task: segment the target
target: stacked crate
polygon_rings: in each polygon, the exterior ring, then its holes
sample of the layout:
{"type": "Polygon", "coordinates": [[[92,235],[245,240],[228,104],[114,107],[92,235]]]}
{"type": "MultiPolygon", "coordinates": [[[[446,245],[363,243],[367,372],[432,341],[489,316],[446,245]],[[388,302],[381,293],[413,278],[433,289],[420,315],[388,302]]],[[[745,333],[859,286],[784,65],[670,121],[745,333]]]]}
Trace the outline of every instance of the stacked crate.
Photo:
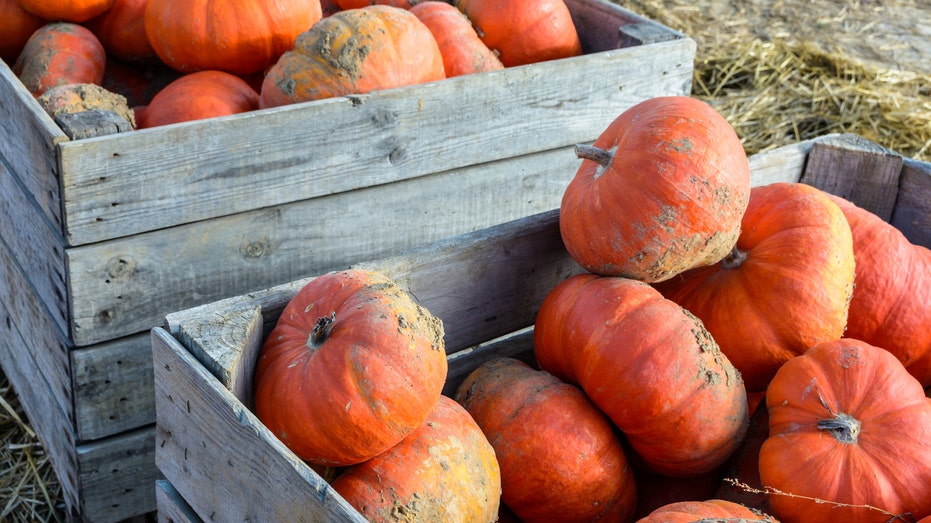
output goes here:
{"type": "Polygon", "coordinates": [[[579,165],[571,150],[575,143],[592,141],[623,109],[652,96],[690,94],[695,45],[691,39],[605,0],[567,0],[584,46],[582,56],[363,95],[349,96],[151,129],[80,138],[101,132],[70,128],[67,134],[39,106],[5,63],[0,62],[0,329],[0,360],[53,464],[73,520],[115,521],[155,510],[155,387],[148,331],[172,312],[241,294],[557,207],[564,187],[579,165]]]}

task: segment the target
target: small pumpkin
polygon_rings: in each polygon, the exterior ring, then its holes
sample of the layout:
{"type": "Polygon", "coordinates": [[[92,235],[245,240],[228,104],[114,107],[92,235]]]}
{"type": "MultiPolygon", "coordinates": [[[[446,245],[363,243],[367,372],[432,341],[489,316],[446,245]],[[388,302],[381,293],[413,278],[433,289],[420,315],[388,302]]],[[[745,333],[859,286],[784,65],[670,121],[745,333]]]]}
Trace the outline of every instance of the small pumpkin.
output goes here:
{"type": "Polygon", "coordinates": [[[479,37],[468,18],[460,11],[449,3],[437,0],[432,0],[419,3],[408,10],[416,16],[427,26],[436,39],[443,58],[446,77],[453,77],[469,74],[503,69],[504,67],[497,55],[488,48],[479,37]]]}
{"type": "Polygon", "coordinates": [[[283,53],[291,48],[296,37],[322,18],[322,10],[319,0],[241,0],[233,2],[226,0],[208,0],[200,2],[185,0],[148,0],[144,20],[146,35],[157,56],[169,66],[186,73],[204,70],[219,70],[241,75],[262,71],[273,64],[283,53]]]}
{"type": "Polygon", "coordinates": [[[766,394],[766,405],[769,412],[769,436],[760,449],[759,467],[762,484],[790,495],[769,494],[769,502],[774,514],[787,523],[814,523],[842,521],[848,523],[886,522],[896,515],[910,513],[916,520],[931,515],[931,405],[920,384],[890,352],[858,340],[844,338],[820,343],[784,364],[772,379],[766,394]]]}
{"type": "Polygon", "coordinates": [[[424,423],[397,444],[378,456],[343,471],[332,483],[332,488],[372,523],[393,523],[398,521],[432,523],[491,523],[496,521],[501,495],[501,476],[494,450],[477,424],[464,408],[446,396],[440,396],[424,423]]]}
{"type": "Polygon", "coordinates": [[[107,53],[111,57],[133,62],[147,61],[156,57],[145,31],[145,11],[148,0],[116,0],[112,7],[100,15],[87,22],[86,26],[97,36],[107,53]]]}
{"type": "Polygon", "coordinates": [[[436,405],[446,378],[447,367],[442,322],[416,303],[393,281],[379,273],[359,268],[325,274],[310,281],[290,301],[262,346],[255,371],[255,411],[260,420],[302,459],[319,465],[340,466],[361,463],[391,448],[420,426],[436,405]]]}
{"type": "Polygon", "coordinates": [[[691,270],[655,286],[666,296],[700,318],[727,356],[741,373],[750,392],[765,392],[768,382],[782,364],[820,342],[840,338],[847,322],[848,307],[854,288],[855,259],[850,228],[840,208],[818,189],[799,183],[776,183],[752,188],[748,207],[742,219],[740,236],[731,254],[716,264],[691,270]]]}
{"type": "Polygon", "coordinates": [[[738,503],[715,499],[704,501],[687,501],[671,503],[657,509],[647,516],[641,519],[636,523],[708,523],[713,522],[766,523],[780,523],[777,519],[769,515],[752,510],[738,503]]]}
{"type": "Polygon", "coordinates": [[[454,5],[465,14],[472,22],[485,45],[497,53],[505,66],[509,67],[556,59],[578,56],[582,54],[582,46],[570,12],[563,0],[455,0],[454,5]]]}
{"type": "Polygon", "coordinates": [[[561,522],[630,522],[638,499],[633,469],[629,466],[620,441],[614,433],[610,421],[577,387],[563,382],[547,372],[536,370],[519,360],[511,358],[496,358],[481,365],[471,372],[457,389],[455,398],[472,416],[491,442],[501,469],[502,501],[525,523],[551,521],[557,513],[561,522]]]}
{"type": "Polygon", "coordinates": [[[32,34],[13,67],[14,72],[29,91],[37,97],[53,86],[83,83],[101,84],[106,66],[106,54],[102,45],[93,33],[81,25],[65,22],[58,22],[45,25],[32,34]]]}
{"type": "Polygon", "coordinates": [[[293,49],[285,53],[267,73],[261,91],[260,105],[264,108],[390,88],[445,79],[443,58],[437,43],[429,29],[413,13],[400,8],[384,5],[373,5],[363,8],[340,11],[322,20],[297,38],[293,49]]]}
{"type": "Polygon", "coordinates": [[[221,71],[200,71],[182,76],[167,85],[155,95],[142,112],[138,124],[138,128],[148,128],[182,122],[241,113],[258,109],[258,94],[242,79],[232,74],[221,71]]]}
{"type": "Polygon", "coordinates": [[[0,58],[10,66],[14,63],[31,35],[42,26],[46,24],[45,20],[25,10],[14,0],[0,0],[0,58]]]}
{"type": "Polygon", "coordinates": [[[602,275],[623,276],[647,282],[660,282],[693,267],[711,265],[725,257],[737,241],[741,218],[748,204],[750,189],[749,160],[732,126],[707,103],[688,96],[664,96],[647,99],[634,105],[619,115],[590,147],[582,146],[576,148],[583,161],[564,193],[560,206],[560,230],[567,249],[574,259],[588,271],[602,275]]]}
{"type": "Polygon", "coordinates": [[[534,326],[534,353],[540,367],[564,381],[577,384],[623,433],[636,455],[631,459],[657,473],[677,477],[695,476],[709,472],[722,465],[736,449],[748,426],[748,408],[745,388],[739,374],[698,319],[645,283],[621,277],[604,277],[591,274],[577,274],[559,283],[544,299],[539,309],[534,326]]]}
{"type": "Polygon", "coordinates": [[[83,23],[103,13],[113,6],[116,0],[15,0],[23,9],[45,20],[59,22],[83,23]]]}

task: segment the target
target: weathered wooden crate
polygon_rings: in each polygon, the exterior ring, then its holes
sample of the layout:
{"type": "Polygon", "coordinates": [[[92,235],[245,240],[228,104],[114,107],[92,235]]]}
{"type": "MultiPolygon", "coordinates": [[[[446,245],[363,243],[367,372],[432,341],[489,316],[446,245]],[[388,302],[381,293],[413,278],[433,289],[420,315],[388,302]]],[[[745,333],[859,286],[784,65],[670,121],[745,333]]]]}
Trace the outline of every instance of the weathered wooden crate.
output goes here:
{"type": "Polygon", "coordinates": [[[171,312],[293,280],[305,275],[387,255],[417,245],[554,208],[578,161],[564,153],[576,143],[592,141],[617,114],[646,97],[690,93],[696,43],[685,36],[605,0],[566,0],[583,41],[583,56],[356,96],[349,96],[158,128],[80,139],[81,129],[62,130],[38,105],[6,64],[0,62],[0,224],[0,360],[42,442],[50,453],[72,516],[94,521],[111,521],[155,509],[154,400],[149,330],[171,312]]]}
{"type": "MultiPolygon", "coordinates": [[[[152,347],[156,380],[156,463],[166,478],[161,489],[173,495],[160,497],[159,513],[186,515],[188,521],[365,521],[329,485],[291,452],[251,413],[251,375],[257,352],[285,305],[310,278],[303,278],[287,284],[170,314],[164,326],[152,329],[152,347]]],[[[566,253],[558,230],[558,209],[448,239],[384,260],[360,264],[391,276],[444,323],[450,370],[445,393],[450,394],[471,370],[491,357],[531,355],[533,319],[544,296],[560,281],[582,270],[566,253]]],[[[882,214],[916,244],[931,245],[931,164],[902,158],[854,135],[832,135],[751,157],[752,184],[762,185],[778,181],[803,181],[841,195],[882,214]]]]}

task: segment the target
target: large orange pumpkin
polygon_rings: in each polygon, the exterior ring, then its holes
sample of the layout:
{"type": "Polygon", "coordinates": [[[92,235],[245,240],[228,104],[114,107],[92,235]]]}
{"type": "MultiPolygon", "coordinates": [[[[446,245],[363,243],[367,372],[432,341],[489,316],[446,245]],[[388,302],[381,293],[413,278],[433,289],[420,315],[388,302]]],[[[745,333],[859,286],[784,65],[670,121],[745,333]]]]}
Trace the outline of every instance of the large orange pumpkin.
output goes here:
{"type": "Polygon", "coordinates": [[[500,70],[504,67],[497,55],[482,42],[468,18],[455,7],[448,3],[437,0],[432,0],[419,3],[408,10],[414,14],[428,27],[435,38],[443,57],[445,72],[447,77],[452,77],[481,72],[500,70]]]}
{"type": "Polygon", "coordinates": [[[372,523],[418,522],[429,523],[491,523],[496,521],[501,495],[501,476],[494,450],[477,424],[464,408],[446,396],[440,396],[425,422],[399,443],[378,456],[343,471],[331,484],[334,489],[372,523]]]}
{"type": "Polygon", "coordinates": [[[742,374],[749,392],[764,391],[769,381],[782,364],[820,342],[840,338],[847,321],[848,306],[854,287],[854,255],[850,228],[839,207],[819,190],[801,183],[775,183],[753,188],[737,244],[727,258],[712,266],[694,269],[656,286],[663,294],[700,318],[727,356],[742,374]]]}
{"type": "Polygon", "coordinates": [[[861,341],[844,338],[819,344],[784,364],[775,375],[766,393],[766,404],[770,414],[769,434],[760,451],[759,466],[762,485],[789,495],[771,494],[769,500],[773,513],[787,523],[814,523],[831,522],[860,523],[893,521],[893,516],[909,513],[915,520],[931,515],[931,403],[920,384],[891,353],[861,341]]]}
{"type": "Polygon", "coordinates": [[[258,109],[258,94],[242,79],[232,74],[220,71],[200,71],[182,76],[170,83],[157,93],[141,112],[137,123],[139,128],[148,128],[188,121],[241,113],[258,109]]]}
{"type": "Polygon", "coordinates": [[[687,501],[671,503],[657,509],[647,516],[641,519],[636,523],[715,523],[719,522],[736,523],[780,523],[777,519],[769,515],[754,511],[737,503],[724,500],[713,499],[705,501],[687,501]]]}
{"type": "Polygon", "coordinates": [[[648,284],[625,278],[580,274],[561,282],[547,295],[540,307],[534,327],[534,351],[540,367],[565,381],[579,385],[591,399],[622,431],[639,459],[655,472],[678,477],[700,475],[721,466],[737,447],[749,423],[746,393],[740,376],[699,321],[678,305],[664,298],[648,284]]]}
{"type": "Polygon", "coordinates": [[[445,78],[443,58],[435,39],[430,31],[415,15],[404,9],[385,5],[374,5],[363,8],[340,11],[322,20],[297,38],[293,49],[283,55],[267,74],[262,87],[260,103],[262,107],[270,107],[408,85],[438,80],[445,78]]]}
{"type": "Polygon", "coordinates": [[[101,43],[91,31],[80,25],[67,22],[59,22],[45,25],[32,34],[14,65],[13,70],[27,89],[37,98],[49,88],[61,85],[87,83],[98,85],[102,83],[106,64],[106,53],[101,43]]]}
{"type": "Polygon", "coordinates": [[[516,359],[496,358],[478,366],[459,386],[455,398],[472,416],[490,441],[501,468],[502,500],[524,523],[552,521],[556,513],[560,522],[630,522],[637,502],[635,479],[622,447],[609,420],[577,387],[561,381],[545,371],[539,371],[516,359]]]}
{"type": "Polygon", "coordinates": [[[738,239],[741,218],[747,206],[750,189],[749,162],[739,139],[730,124],[707,103],[686,96],[667,96],[648,99],[633,106],[617,117],[590,147],[578,147],[579,153],[584,159],[575,176],[566,189],[560,205],[560,228],[565,245],[574,259],[590,272],[604,275],[623,276],[647,282],[662,281],[691,268],[715,263],[727,255],[738,239]]]}
{"type": "Polygon", "coordinates": [[[113,5],[116,0],[16,0],[23,9],[45,20],[59,22],[67,22],[80,23],[85,22],[103,13],[113,5]]]}
{"type": "Polygon", "coordinates": [[[498,53],[503,64],[508,67],[582,55],[582,48],[571,14],[563,0],[454,0],[454,4],[471,20],[481,38],[487,47],[498,53]]]}
{"type": "Polygon", "coordinates": [[[908,371],[926,387],[931,386],[931,249],[913,244],[897,229],[874,214],[840,197],[829,195],[832,200],[840,206],[851,228],[856,265],[855,288],[850,304],[845,337],[857,339],[890,351],[902,361],[908,371]]]}
{"type": "Polygon", "coordinates": [[[148,0],[116,0],[112,7],[100,15],[87,22],[86,26],[96,35],[104,47],[109,56],[133,62],[150,60],[155,57],[155,53],[149,41],[145,31],[145,12],[148,0]]]}
{"type": "Polygon", "coordinates": [[[242,75],[261,71],[273,64],[286,51],[292,47],[297,36],[308,29],[322,17],[322,9],[319,0],[237,0],[208,0],[197,2],[186,0],[148,0],[145,15],[145,28],[148,39],[159,58],[171,67],[183,72],[206,70],[220,70],[242,75]]]}
{"type": "Polygon", "coordinates": [[[0,0],[0,58],[9,65],[13,65],[31,35],[46,23],[45,20],[25,10],[14,0],[0,0]]]}
{"type": "Polygon", "coordinates": [[[447,366],[441,321],[419,306],[396,283],[376,272],[355,269],[325,274],[310,281],[288,304],[261,349],[255,372],[255,410],[260,420],[301,458],[320,465],[339,466],[360,463],[389,449],[421,425],[436,405],[446,378],[447,366]]]}

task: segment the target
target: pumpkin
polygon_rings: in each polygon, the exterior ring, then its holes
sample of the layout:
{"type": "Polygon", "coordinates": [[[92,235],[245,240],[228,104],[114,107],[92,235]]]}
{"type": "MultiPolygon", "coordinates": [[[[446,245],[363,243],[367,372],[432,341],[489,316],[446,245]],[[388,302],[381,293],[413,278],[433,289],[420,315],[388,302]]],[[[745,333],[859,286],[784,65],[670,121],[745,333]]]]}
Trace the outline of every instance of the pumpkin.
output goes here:
{"type": "Polygon", "coordinates": [[[103,13],[113,6],[116,0],[15,0],[23,9],[45,20],[59,22],[67,22],[80,23],[85,22],[103,13]]]}
{"type": "Polygon", "coordinates": [[[665,296],[699,317],[727,356],[742,374],[749,392],[765,391],[769,381],[782,364],[820,342],[840,338],[846,325],[848,306],[853,291],[855,262],[850,228],[839,207],[819,190],[800,183],[776,183],[752,188],[748,207],[742,220],[742,231],[735,247],[727,257],[713,266],[694,269],[656,286],[665,296]]]}
{"type": "Polygon", "coordinates": [[[576,147],[582,163],[564,193],[560,206],[560,230],[566,247],[573,259],[590,272],[611,276],[622,276],[647,282],[660,282],[693,267],[710,265],[725,257],[737,241],[741,218],[748,204],[750,185],[749,161],[740,141],[731,125],[707,103],[687,96],[665,96],[644,100],[624,111],[602,132],[593,145],[576,147]]]}
{"type": "Polygon", "coordinates": [[[409,9],[423,0],[331,0],[342,10],[346,10],[366,7],[372,5],[385,5],[405,9],[409,9]]]}
{"type": "Polygon", "coordinates": [[[769,500],[773,513],[783,521],[813,523],[842,521],[846,523],[887,522],[897,515],[910,513],[916,520],[931,515],[931,404],[919,382],[909,374],[899,360],[887,351],[858,340],[844,338],[820,343],[784,364],[775,375],[766,393],[766,405],[769,412],[769,436],[761,446],[759,464],[762,484],[785,494],[769,494],[769,500]]]}
{"type": "Polygon", "coordinates": [[[168,65],[182,72],[193,72],[203,70],[219,70],[243,75],[261,71],[272,65],[286,51],[291,48],[296,37],[322,18],[322,10],[319,0],[241,0],[233,2],[226,0],[208,0],[200,2],[185,0],[148,0],[144,18],[146,35],[157,56],[168,65]]]}
{"type": "Polygon", "coordinates": [[[574,57],[582,54],[582,47],[571,14],[563,0],[454,0],[454,5],[464,13],[472,22],[485,45],[497,53],[502,63],[509,67],[556,59],[574,57]]]}
{"type": "Polygon", "coordinates": [[[59,22],[45,25],[34,32],[27,42],[12,69],[27,89],[35,96],[39,96],[49,88],[60,85],[84,83],[101,84],[106,64],[106,56],[104,48],[94,34],[84,27],[73,23],[59,22]]]}
{"type": "Polygon", "coordinates": [[[701,523],[722,522],[747,523],[780,523],[777,519],[769,515],[752,510],[740,504],[724,500],[713,499],[705,501],[689,501],[675,502],[656,509],[649,515],[641,519],[636,523],[701,523]]]}
{"type": "Polygon", "coordinates": [[[905,365],[906,369],[926,387],[931,386],[931,292],[931,248],[913,244],[897,229],[874,214],[840,197],[828,194],[830,198],[841,208],[851,228],[856,265],[855,286],[849,309],[845,337],[857,339],[890,351],[905,365]]]}
{"type": "Polygon", "coordinates": [[[451,4],[437,0],[430,0],[418,4],[410,8],[410,12],[426,25],[436,39],[443,58],[446,78],[469,74],[504,69],[503,65],[499,59],[481,40],[467,17],[451,4]]]}
{"type": "Polygon", "coordinates": [[[621,277],[607,277],[583,273],[561,281],[544,299],[537,314],[534,330],[534,353],[540,367],[564,381],[578,385],[624,434],[635,454],[631,459],[654,472],[675,477],[697,476],[719,467],[736,449],[748,426],[747,398],[742,379],[698,319],[645,283],[621,277]]]}
{"type": "Polygon", "coordinates": [[[255,411],[260,420],[302,459],[319,465],[340,466],[361,463],[389,449],[420,426],[436,405],[446,378],[447,367],[442,322],[416,303],[393,281],[378,272],[359,269],[327,273],[308,282],[289,302],[261,348],[255,372],[255,411]]]}
{"type": "Polygon", "coordinates": [[[446,396],[440,396],[425,422],[396,445],[372,459],[346,469],[332,483],[332,488],[371,522],[377,522],[472,523],[491,523],[496,521],[501,495],[501,476],[494,450],[477,424],[464,408],[446,396]]]}
{"type": "Polygon", "coordinates": [[[39,105],[52,117],[63,114],[69,114],[92,110],[102,110],[111,111],[129,122],[132,126],[136,127],[135,116],[125,97],[110,91],[96,84],[68,84],[50,88],[37,98],[39,105]]]}
{"type": "Polygon", "coordinates": [[[138,124],[139,128],[148,128],[182,122],[247,112],[258,108],[258,94],[242,79],[232,74],[220,71],[201,71],[181,76],[167,85],[155,95],[142,112],[138,124]]]}
{"type": "Polygon", "coordinates": [[[146,35],[144,22],[147,0],[116,0],[112,7],[100,15],[87,22],[86,26],[97,36],[109,56],[132,62],[146,61],[155,57],[155,53],[146,35]]]}
{"type": "Polygon", "coordinates": [[[472,416],[491,443],[501,469],[502,500],[520,520],[528,523],[552,521],[553,515],[558,513],[560,522],[630,522],[637,500],[633,472],[610,422],[591,402],[579,388],[563,382],[547,372],[536,370],[519,360],[511,358],[496,358],[481,365],[471,372],[457,389],[455,398],[472,416]]]}
{"type": "Polygon", "coordinates": [[[268,72],[262,86],[260,103],[263,108],[352,94],[438,80],[445,78],[443,58],[435,39],[429,29],[413,14],[406,10],[386,5],[374,5],[368,7],[337,12],[319,22],[298,37],[292,50],[284,54],[268,72]]]}
{"type": "Polygon", "coordinates": [[[20,7],[16,0],[0,0],[0,58],[10,66],[14,63],[31,35],[46,23],[44,19],[32,14],[20,7]]]}

